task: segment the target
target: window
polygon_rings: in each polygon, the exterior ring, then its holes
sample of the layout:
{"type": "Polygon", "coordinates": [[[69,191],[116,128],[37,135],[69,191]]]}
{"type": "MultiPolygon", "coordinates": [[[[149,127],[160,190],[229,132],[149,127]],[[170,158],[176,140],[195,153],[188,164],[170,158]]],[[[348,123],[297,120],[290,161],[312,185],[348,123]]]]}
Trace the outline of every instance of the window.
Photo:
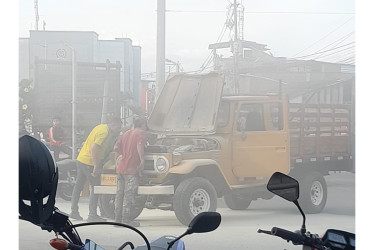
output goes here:
{"type": "Polygon", "coordinates": [[[217,119],[217,127],[224,127],[228,124],[229,120],[229,113],[230,106],[228,102],[221,102],[218,110],[217,119]]]}
{"type": "Polygon", "coordinates": [[[259,104],[242,104],[240,108],[240,113],[239,118],[238,125],[237,129],[240,131],[264,131],[265,129],[263,114],[263,105],[259,104]]]}
{"type": "Polygon", "coordinates": [[[275,102],[273,103],[269,103],[261,104],[255,103],[241,104],[239,118],[237,122],[237,131],[278,131],[283,129],[283,124],[282,103],[275,102]]]}
{"type": "Polygon", "coordinates": [[[274,130],[272,131],[282,130],[283,128],[283,121],[282,108],[282,104],[280,103],[272,103],[268,105],[270,112],[269,111],[270,116],[270,119],[269,126],[267,126],[267,130],[274,130]]]}

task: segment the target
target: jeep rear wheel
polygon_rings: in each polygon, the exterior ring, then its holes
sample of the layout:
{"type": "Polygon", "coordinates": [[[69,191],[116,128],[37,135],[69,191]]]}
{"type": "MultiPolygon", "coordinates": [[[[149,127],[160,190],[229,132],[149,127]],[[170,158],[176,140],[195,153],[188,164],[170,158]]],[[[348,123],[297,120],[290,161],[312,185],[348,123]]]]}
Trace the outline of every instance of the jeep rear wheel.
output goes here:
{"type": "Polygon", "coordinates": [[[211,211],[216,211],[217,207],[217,195],[215,190],[212,184],[206,179],[199,177],[195,177],[193,178],[187,179],[181,182],[177,188],[175,192],[173,202],[173,206],[174,212],[178,220],[183,224],[187,226],[194,217],[198,214],[202,212],[211,211]]]}
{"type": "Polygon", "coordinates": [[[248,208],[252,200],[251,199],[250,195],[245,196],[243,195],[229,194],[224,196],[224,200],[227,206],[228,207],[233,210],[244,210],[248,208]]]}
{"type": "MultiPolygon", "coordinates": [[[[109,194],[101,194],[100,197],[99,202],[100,208],[104,214],[102,215],[109,218],[114,219],[115,215],[115,195],[109,194]]],[[[130,209],[130,220],[133,220],[139,216],[143,210],[146,201],[144,197],[142,196],[137,196],[136,199],[136,205],[130,209]]]]}
{"type": "Polygon", "coordinates": [[[316,172],[312,172],[307,175],[300,183],[301,184],[300,195],[300,205],[305,213],[313,214],[321,212],[325,206],[327,199],[327,187],[326,182],[324,178],[321,174],[316,172]]]}

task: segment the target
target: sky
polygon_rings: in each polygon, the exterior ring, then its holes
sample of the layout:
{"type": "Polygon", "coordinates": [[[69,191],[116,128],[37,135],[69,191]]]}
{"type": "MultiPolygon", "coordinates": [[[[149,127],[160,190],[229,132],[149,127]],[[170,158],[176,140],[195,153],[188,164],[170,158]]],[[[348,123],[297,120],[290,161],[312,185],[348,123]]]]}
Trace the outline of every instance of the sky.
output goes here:
{"type": "MultiPolygon", "coordinates": [[[[374,42],[372,34],[372,4],[362,0],[316,0],[247,0],[242,2],[245,8],[244,39],[268,45],[274,56],[292,57],[312,54],[354,31],[356,43],[357,101],[357,179],[357,227],[358,241],[370,243],[370,231],[365,225],[367,220],[372,220],[372,207],[365,202],[370,195],[371,191],[368,186],[374,176],[371,157],[372,128],[372,64],[369,59],[373,57],[372,46],[374,42]],[[315,12],[322,13],[349,13],[347,14],[311,14],[315,12]],[[307,12],[302,14],[295,12],[307,12]]],[[[39,0],[40,30],[45,19],[47,30],[87,30],[97,32],[101,40],[119,37],[130,37],[134,44],[142,46],[142,73],[155,71],[156,47],[156,0],[139,0],[135,1],[115,0],[59,0],[39,0]]],[[[226,19],[226,8],[230,2],[224,0],[168,0],[165,7],[171,11],[166,14],[166,58],[180,62],[185,71],[198,69],[209,55],[208,44],[216,42],[226,19]]],[[[29,37],[29,30],[34,28],[34,0],[20,0],[18,1],[3,1],[0,9],[1,39],[0,52],[2,56],[1,67],[3,90],[0,106],[3,115],[1,128],[4,133],[0,150],[3,154],[2,169],[11,169],[6,173],[11,176],[17,176],[17,144],[13,138],[17,138],[18,104],[18,37],[29,37]]],[[[9,222],[8,234],[17,241],[18,229],[18,222],[8,218],[17,218],[17,195],[6,197],[9,205],[1,207],[1,214],[9,215],[5,222],[9,222]]],[[[13,177],[1,182],[2,190],[8,190],[10,185],[16,193],[17,187],[13,177]]],[[[15,248],[16,241],[8,240],[5,244],[15,248]]]]}
{"type": "MultiPolygon", "coordinates": [[[[273,56],[289,57],[309,55],[322,50],[332,43],[341,41],[340,45],[351,44],[341,49],[350,49],[349,53],[354,53],[355,31],[355,2],[351,0],[264,0],[260,1],[250,0],[238,0],[244,7],[244,21],[243,36],[245,40],[266,44],[273,56]]],[[[38,0],[39,30],[43,30],[43,20],[46,24],[46,30],[89,31],[94,31],[99,34],[99,40],[109,40],[120,37],[127,37],[132,39],[134,45],[140,45],[142,49],[142,73],[155,72],[156,65],[157,0],[126,1],[114,0],[82,0],[78,1],[38,0]]],[[[211,52],[208,48],[209,44],[217,42],[226,20],[227,8],[232,1],[224,0],[166,0],[166,58],[180,63],[185,71],[194,71],[200,68],[211,52]]],[[[29,37],[29,30],[35,29],[35,9],[33,0],[19,0],[19,37],[29,37]]],[[[220,41],[230,41],[229,31],[220,41]]],[[[333,60],[343,59],[338,57],[333,60]]]]}

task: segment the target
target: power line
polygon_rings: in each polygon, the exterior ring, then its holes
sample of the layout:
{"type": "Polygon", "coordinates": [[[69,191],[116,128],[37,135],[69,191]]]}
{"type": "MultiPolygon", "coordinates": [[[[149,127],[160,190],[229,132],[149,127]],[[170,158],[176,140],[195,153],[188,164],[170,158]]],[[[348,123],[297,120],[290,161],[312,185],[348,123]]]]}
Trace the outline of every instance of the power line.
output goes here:
{"type": "Polygon", "coordinates": [[[353,19],[353,17],[350,18],[342,24],[337,27],[326,35],[317,41],[310,45],[306,48],[292,56],[293,57],[294,57],[299,54],[305,51],[319,42],[324,39],[328,36],[330,35],[343,26],[353,19]]]}
{"type": "Polygon", "coordinates": [[[331,43],[315,52],[312,54],[307,55],[295,58],[297,59],[301,59],[299,58],[305,59],[308,57],[314,56],[315,57],[308,59],[311,60],[317,60],[321,58],[326,58],[324,61],[328,61],[333,63],[338,62],[336,63],[341,63],[339,62],[348,58],[354,58],[355,52],[353,47],[347,48],[344,49],[340,51],[335,50],[354,44],[355,42],[348,43],[344,45],[338,47],[338,45],[342,43],[354,34],[354,31],[347,34],[331,43]],[[326,55],[324,55],[328,52],[332,52],[330,51],[336,51],[336,52],[330,53],[326,55]],[[327,48],[330,47],[330,49],[324,50],[322,50],[327,48]],[[350,51],[352,52],[347,52],[350,51]]]}
{"type": "MultiPolygon", "coordinates": [[[[210,64],[214,57],[213,52],[212,50],[209,55],[203,63],[201,67],[200,66],[200,70],[201,72],[208,68],[209,63],[210,64]]],[[[217,40],[217,43],[221,42],[222,39],[227,29],[226,21],[223,26],[219,36],[217,40]]]]}
{"type": "Polygon", "coordinates": [[[347,48],[337,51],[336,51],[324,56],[322,56],[322,58],[330,56],[334,54],[340,53],[341,52],[346,51],[350,49],[354,48],[354,46],[347,48]]]}
{"type": "MultiPolygon", "coordinates": [[[[316,57],[315,60],[320,59],[318,58],[324,57],[324,54],[326,53],[322,53],[322,54],[316,57]]],[[[330,49],[333,50],[338,48],[340,47],[335,47],[338,45],[334,46],[334,47],[330,49]]],[[[355,42],[350,43],[352,44],[355,42]]],[[[344,44],[342,47],[345,46],[344,44]]],[[[353,47],[354,49],[354,46],[353,47]]]]}
{"type": "MultiPolygon", "coordinates": [[[[321,15],[353,15],[356,13],[352,12],[305,12],[285,11],[246,11],[243,13],[248,14],[302,14],[321,15]]],[[[166,10],[166,12],[175,13],[223,13],[226,11],[214,10],[166,10]]]]}
{"type": "Polygon", "coordinates": [[[337,47],[323,51],[319,52],[315,52],[315,53],[303,56],[297,57],[292,58],[294,59],[301,59],[312,56],[321,54],[334,50],[344,47],[348,46],[355,43],[356,42],[353,42],[337,47]]]}
{"type": "Polygon", "coordinates": [[[334,62],[341,63],[339,62],[344,61],[351,58],[355,58],[355,51],[350,51],[352,52],[347,52],[343,54],[337,55],[334,56],[329,59],[330,62],[334,62]]]}
{"type": "MultiPolygon", "coordinates": [[[[354,32],[352,32],[347,35],[339,39],[328,45],[317,51],[318,52],[319,52],[324,49],[334,44],[335,45],[331,48],[333,49],[335,48],[340,44],[350,37],[354,32]]],[[[321,57],[323,55],[322,53],[321,57]]],[[[319,57],[315,58],[318,59],[318,58],[319,57]]]]}
{"type": "Polygon", "coordinates": [[[356,13],[352,12],[341,12],[343,13],[335,12],[245,12],[243,13],[258,14],[304,14],[321,15],[353,15],[356,13]]]}
{"type": "Polygon", "coordinates": [[[354,64],[355,62],[355,57],[351,57],[349,58],[348,58],[344,60],[338,62],[338,63],[347,64],[354,64]]]}
{"type": "Polygon", "coordinates": [[[340,59],[336,59],[337,61],[341,61],[347,58],[355,57],[355,52],[353,51],[349,53],[345,53],[342,57],[341,55],[340,59]]]}
{"type": "Polygon", "coordinates": [[[348,56],[350,57],[346,57],[337,61],[334,62],[339,63],[347,64],[346,63],[348,64],[356,62],[355,61],[355,56],[348,56]]]}

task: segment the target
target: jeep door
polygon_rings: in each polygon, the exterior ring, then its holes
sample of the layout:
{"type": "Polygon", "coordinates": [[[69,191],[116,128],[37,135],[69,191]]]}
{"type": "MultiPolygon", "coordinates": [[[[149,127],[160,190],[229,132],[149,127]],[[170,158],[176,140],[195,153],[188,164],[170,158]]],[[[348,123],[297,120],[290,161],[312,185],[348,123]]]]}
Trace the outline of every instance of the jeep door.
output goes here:
{"type": "Polygon", "coordinates": [[[287,123],[286,102],[278,101],[275,100],[271,102],[261,101],[256,102],[250,101],[243,101],[239,103],[236,116],[236,124],[233,128],[232,147],[232,152],[233,172],[238,177],[269,177],[276,171],[288,173],[290,168],[289,161],[289,140],[287,123]]]}

